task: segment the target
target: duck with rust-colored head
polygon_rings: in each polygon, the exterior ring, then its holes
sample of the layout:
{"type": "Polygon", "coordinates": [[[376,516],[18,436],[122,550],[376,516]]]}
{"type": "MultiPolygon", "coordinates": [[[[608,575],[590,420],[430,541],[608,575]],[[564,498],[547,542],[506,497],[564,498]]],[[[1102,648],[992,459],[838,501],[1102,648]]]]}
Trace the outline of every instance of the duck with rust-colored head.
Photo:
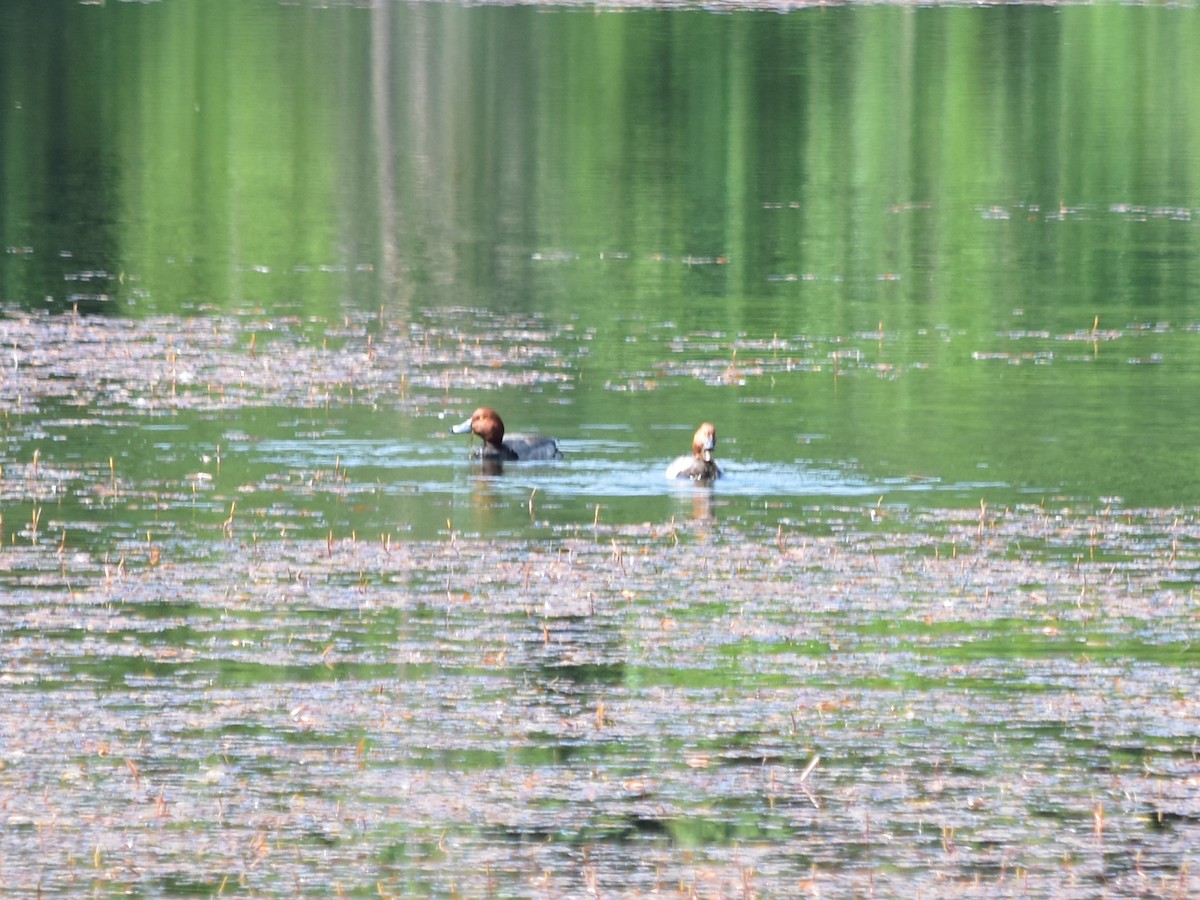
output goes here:
{"type": "Polygon", "coordinates": [[[712,423],[704,422],[694,434],[691,455],[680,456],[671,463],[666,472],[666,478],[671,479],[686,478],[699,483],[709,483],[722,476],[722,471],[713,458],[716,442],[716,429],[712,423]]]}
{"type": "Polygon", "coordinates": [[[515,433],[506,435],[504,423],[492,408],[482,407],[475,410],[469,419],[451,428],[452,432],[458,434],[469,432],[481,437],[482,447],[472,452],[472,456],[488,460],[513,461],[542,460],[555,460],[563,458],[556,439],[540,435],[515,433]]]}

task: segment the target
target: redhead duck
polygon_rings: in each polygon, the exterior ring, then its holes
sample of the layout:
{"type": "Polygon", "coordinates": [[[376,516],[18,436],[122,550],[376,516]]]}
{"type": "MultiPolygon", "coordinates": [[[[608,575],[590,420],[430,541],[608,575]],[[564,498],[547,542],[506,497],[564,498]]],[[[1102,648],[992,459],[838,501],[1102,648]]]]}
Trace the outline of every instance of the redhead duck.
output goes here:
{"type": "Polygon", "coordinates": [[[670,479],[685,478],[702,483],[708,483],[722,476],[722,470],[713,459],[713,451],[716,445],[716,429],[712,423],[704,422],[694,434],[692,455],[679,457],[671,463],[666,472],[666,477],[670,479]]]}
{"type": "Polygon", "coordinates": [[[482,407],[475,410],[469,419],[451,428],[452,432],[458,434],[471,432],[480,437],[484,443],[480,449],[473,451],[472,455],[487,460],[513,461],[520,460],[550,460],[561,459],[562,455],[554,438],[538,435],[513,433],[506,436],[504,423],[493,409],[482,407]]]}

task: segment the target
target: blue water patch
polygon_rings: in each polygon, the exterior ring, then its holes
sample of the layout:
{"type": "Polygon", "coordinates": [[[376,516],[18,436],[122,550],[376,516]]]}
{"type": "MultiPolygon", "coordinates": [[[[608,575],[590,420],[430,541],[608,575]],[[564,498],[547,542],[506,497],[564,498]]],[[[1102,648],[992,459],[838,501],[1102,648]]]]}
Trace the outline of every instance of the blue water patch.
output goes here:
{"type": "Polygon", "coordinates": [[[566,457],[561,461],[486,465],[468,455],[474,445],[462,440],[404,441],[382,440],[294,440],[288,439],[232,444],[227,452],[247,455],[249,463],[307,471],[341,469],[352,480],[378,483],[381,493],[424,491],[453,494],[469,493],[481,481],[497,496],[527,497],[534,490],[553,497],[607,498],[687,495],[697,491],[711,491],[718,497],[763,498],[835,497],[866,498],[897,494],[966,493],[1001,490],[1009,486],[997,481],[944,482],[936,478],[870,478],[848,468],[801,460],[779,461],[720,459],[724,475],[712,487],[664,477],[670,459],[650,457],[638,442],[577,440],[559,442],[566,457]]]}

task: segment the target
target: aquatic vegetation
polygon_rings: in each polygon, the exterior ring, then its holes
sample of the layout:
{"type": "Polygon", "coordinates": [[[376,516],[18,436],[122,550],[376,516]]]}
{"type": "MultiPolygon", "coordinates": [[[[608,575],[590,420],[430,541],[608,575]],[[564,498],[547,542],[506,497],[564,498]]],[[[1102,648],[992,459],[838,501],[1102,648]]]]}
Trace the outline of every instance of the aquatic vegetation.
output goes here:
{"type": "MultiPolygon", "coordinates": [[[[0,388],[9,409],[0,468],[0,637],[6,841],[0,880],[18,892],[104,890],[294,893],[297,885],[336,885],[347,893],[578,894],[606,889],[714,894],[1019,892],[1087,897],[1099,883],[1114,892],[1188,893],[1200,827],[1194,785],[1200,515],[1192,508],[1138,508],[1052,497],[1034,504],[919,507],[900,502],[909,479],[856,503],[849,483],[824,503],[778,494],[765,503],[749,463],[715,489],[668,497],[665,516],[628,521],[616,498],[564,482],[523,482],[464,471],[451,493],[422,474],[423,444],[347,440],[332,409],[468,406],[484,372],[489,386],[560,388],[576,378],[588,336],[534,318],[456,310],[394,323],[364,314],[333,321],[265,320],[259,315],[130,322],[11,313],[0,325],[9,360],[0,388]],[[254,433],[252,415],[221,425],[226,409],[286,417],[273,440],[254,433]],[[408,514],[418,505],[445,522],[415,535],[408,514]],[[128,435],[150,435],[150,450],[114,453],[128,435]],[[186,431],[211,419],[219,444],[186,431]]],[[[748,338],[663,326],[645,332],[663,351],[644,388],[698,378],[720,388],[806,369],[900,377],[914,368],[886,368],[887,327],[845,336],[748,338]]],[[[1136,340],[1097,329],[1006,338],[1021,345],[1136,340]]]]}
{"type": "Polygon", "coordinates": [[[495,541],[452,534],[431,542],[331,535],[325,540],[249,540],[238,526],[204,541],[170,534],[121,540],[105,552],[9,535],[3,543],[4,756],[8,837],[2,877],[9,886],[62,890],[99,885],[168,890],[179,878],[210,891],[239,885],[260,894],[335,881],[348,891],[515,892],[532,883],[572,894],[605,883],[641,893],[670,886],[699,891],[785,893],[802,877],[811,891],[904,893],[989,887],[1082,897],[1101,881],[1113,890],[1187,891],[1200,814],[1194,795],[1196,573],[1200,570],[1200,521],[1192,511],[1022,507],[922,513],[894,507],[874,519],[847,507],[757,530],[705,521],[563,529],[547,538],[495,541]]]}
{"type": "Polygon", "coordinates": [[[0,318],[0,344],[6,356],[0,396],[11,415],[36,412],[41,400],[54,400],[85,410],[91,418],[131,409],[142,415],[168,415],[172,410],[217,411],[254,406],[283,406],[302,409],[365,403],[412,410],[445,401],[447,392],[508,385],[559,384],[569,380],[570,363],[561,350],[564,329],[543,325],[533,318],[496,318],[477,310],[432,310],[416,321],[393,323],[376,315],[348,314],[339,322],[264,317],[260,312],[189,319],[167,316],[130,320],[99,316],[49,316],[13,311],[0,318]],[[474,320],[478,328],[464,331],[474,320]]]}

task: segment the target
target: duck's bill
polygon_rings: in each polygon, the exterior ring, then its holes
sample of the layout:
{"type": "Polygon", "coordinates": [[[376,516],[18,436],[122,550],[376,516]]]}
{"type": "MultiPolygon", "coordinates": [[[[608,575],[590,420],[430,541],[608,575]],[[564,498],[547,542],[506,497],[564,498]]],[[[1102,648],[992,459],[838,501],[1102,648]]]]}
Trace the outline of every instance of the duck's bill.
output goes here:
{"type": "Polygon", "coordinates": [[[452,433],[459,434],[470,432],[472,421],[470,418],[465,421],[457,425],[452,426],[450,430],[452,433]]]}

